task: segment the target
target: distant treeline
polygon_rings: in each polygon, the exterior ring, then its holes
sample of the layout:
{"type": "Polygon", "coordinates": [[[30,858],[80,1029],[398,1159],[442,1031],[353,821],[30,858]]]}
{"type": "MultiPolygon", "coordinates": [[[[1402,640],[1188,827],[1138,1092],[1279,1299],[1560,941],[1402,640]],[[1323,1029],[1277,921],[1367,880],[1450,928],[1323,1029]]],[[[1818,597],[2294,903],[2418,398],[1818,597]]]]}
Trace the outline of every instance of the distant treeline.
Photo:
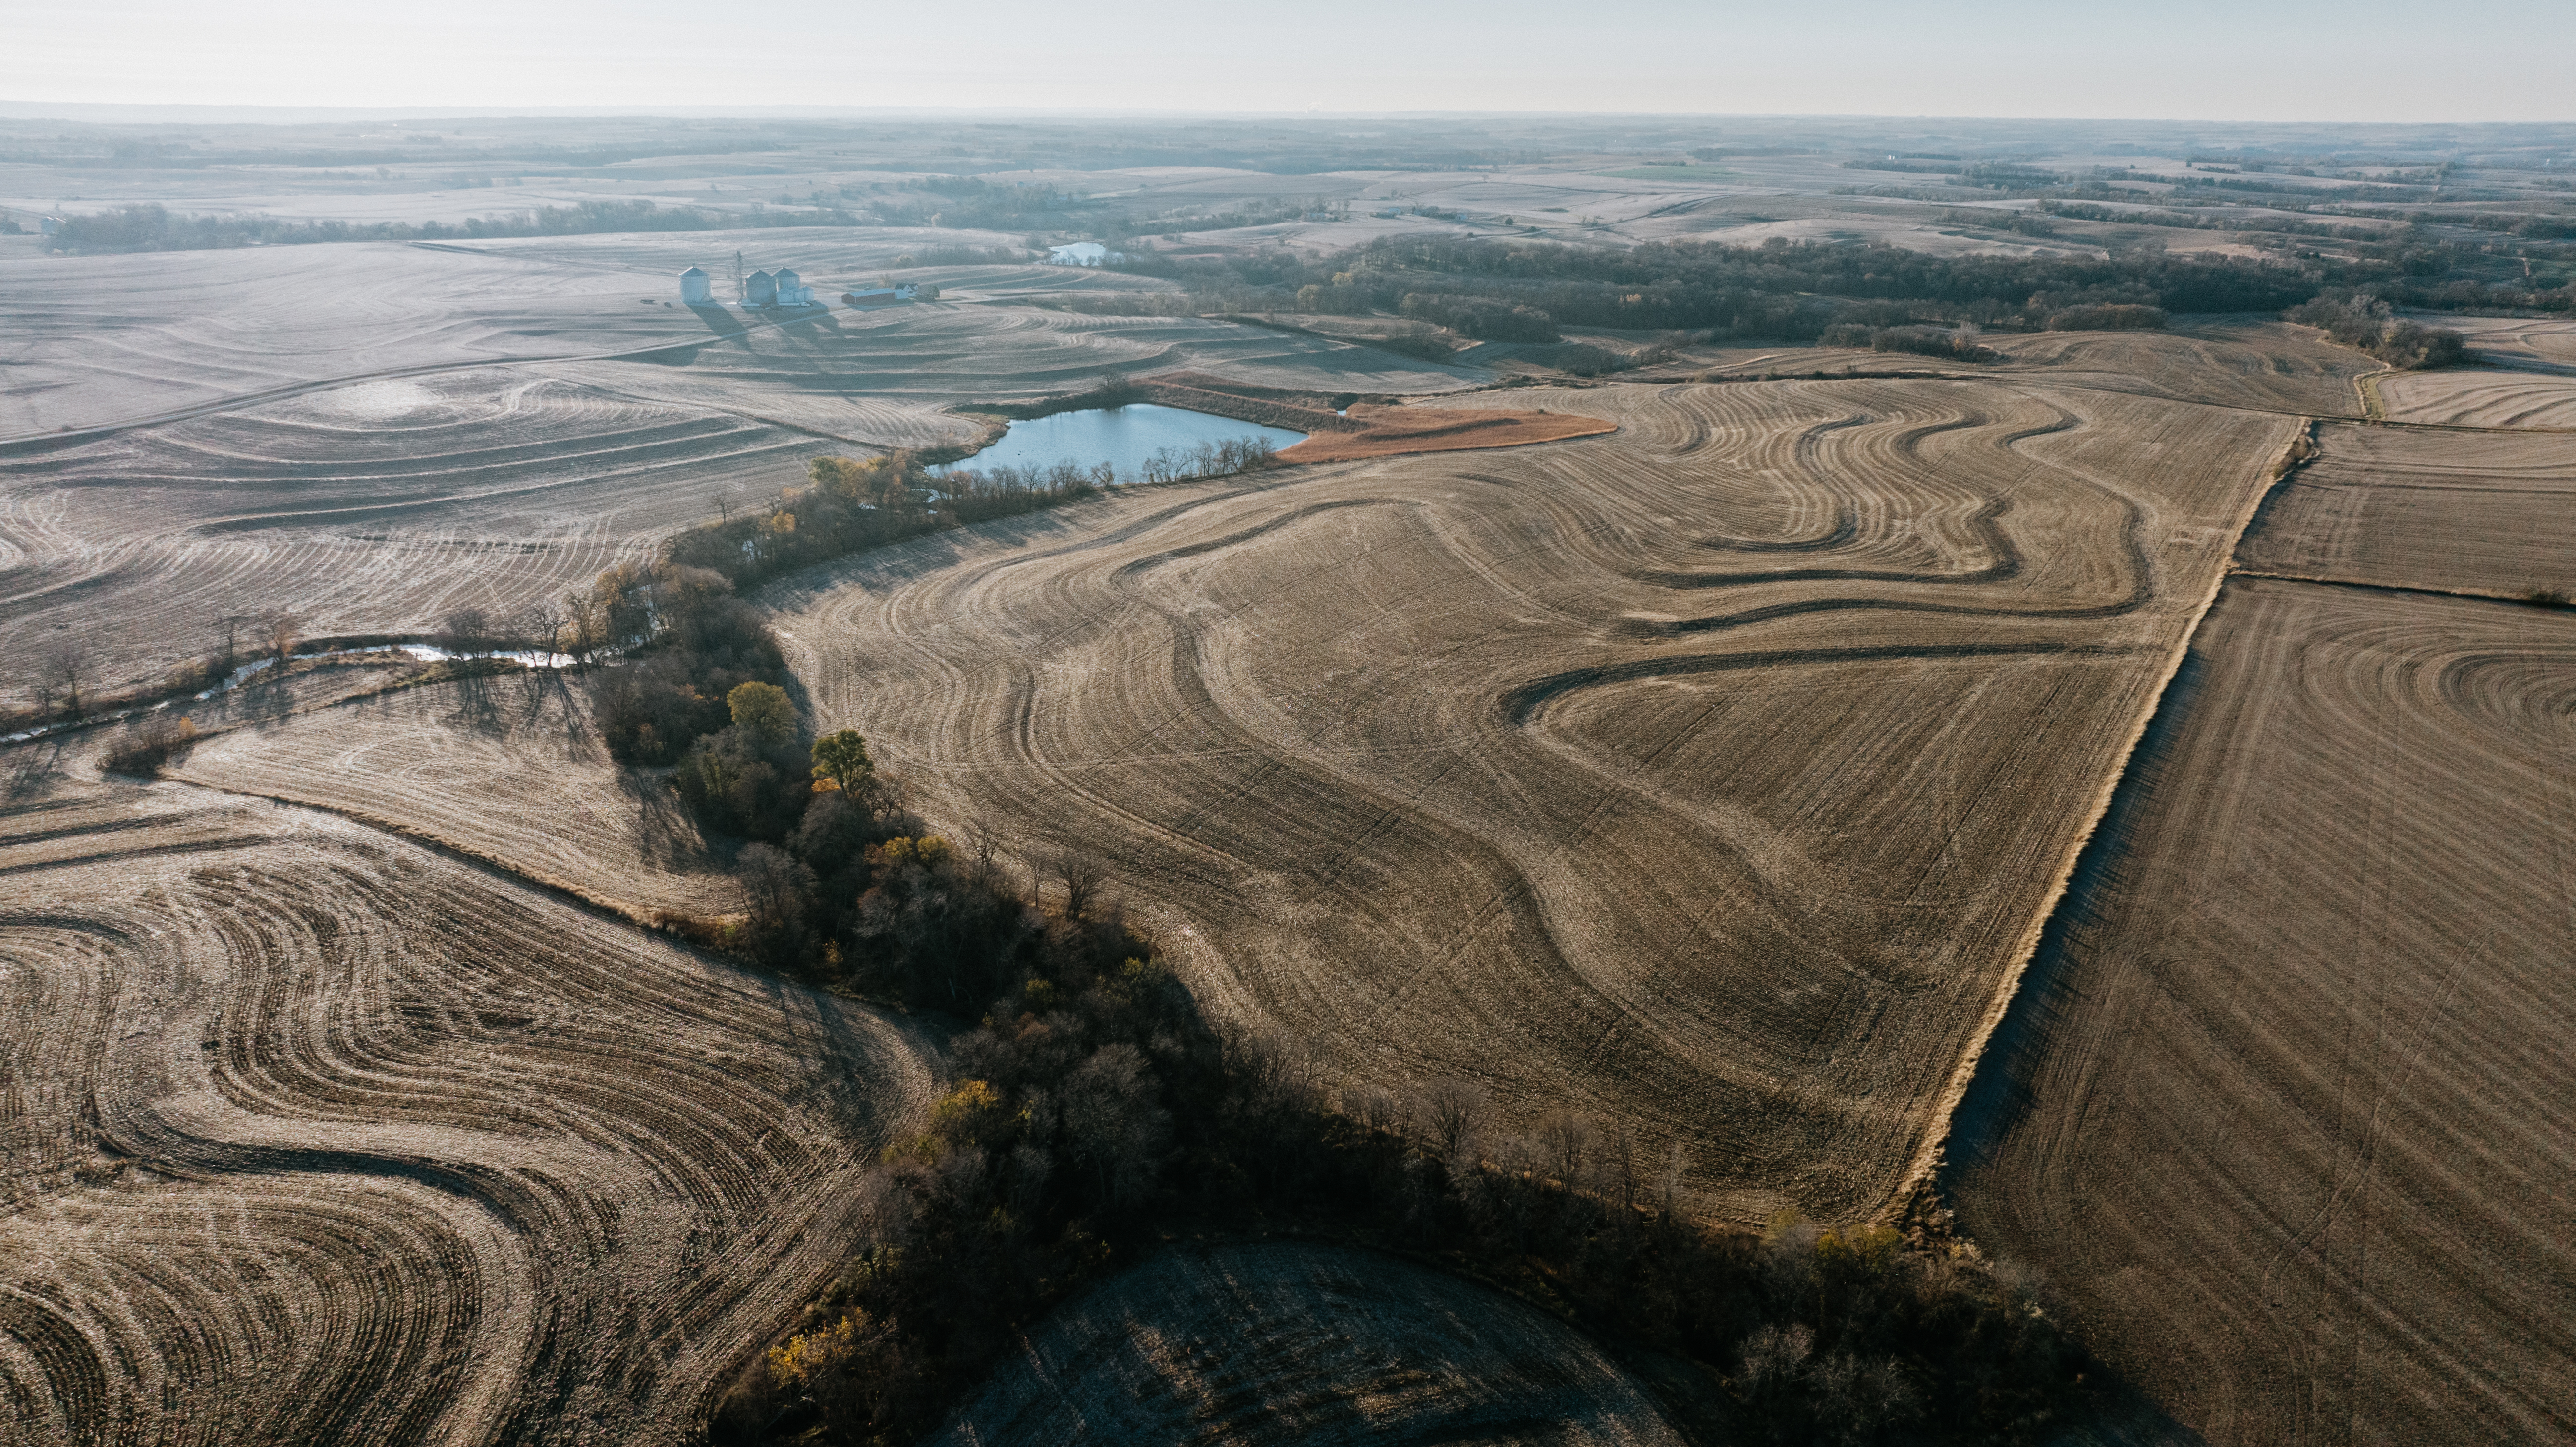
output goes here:
{"type": "Polygon", "coordinates": [[[1279,308],[1348,314],[1395,312],[1454,325],[1465,335],[1501,340],[1551,340],[1557,326],[1702,331],[1718,336],[1809,338],[1836,324],[1971,323],[2035,329],[2072,306],[2152,306],[2168,312],[2276,311],[2317,295],[2318,276],[2285,264],[2143,253],[2117,255],[1935,256],[1888,246],[1857,247],[1774,240],[1753,248],[1700,242],[1656,243],[1620,250],[1470,239],[1385,239],[1311,264],[1281,255],[1238,260],[1131,257],[1124,269],[1170,277],[1196,293],[1216,294],[1239,306],[1247,292],[1270,290],[1279,308]]]}
{"type": "Polygon", "coordinates": [[[470,218],[454,223],[295,221],[256,215],[179,215],[158,204],[125,206],[111,211],[64,216],[55,244],[78,251],[115,252],[222,249],[260,245],[293,245],[335,242],[430,240],[859,224],[845,212],[765,212],[746,215],[660,207],[649,201],[586,201],[567,207],[540,207],[503,216],[470,218]]]}

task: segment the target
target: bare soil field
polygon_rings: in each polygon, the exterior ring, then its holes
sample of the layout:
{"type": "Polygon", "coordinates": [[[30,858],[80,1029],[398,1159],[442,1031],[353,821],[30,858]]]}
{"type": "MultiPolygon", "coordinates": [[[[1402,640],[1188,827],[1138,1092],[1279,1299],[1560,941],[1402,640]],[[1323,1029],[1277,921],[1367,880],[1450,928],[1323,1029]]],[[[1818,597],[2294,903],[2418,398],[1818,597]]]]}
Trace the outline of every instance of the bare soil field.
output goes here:
{"type": "Polygon", "coordinates": [[[2562,376],[2522,371],[2460,369],[2386,375],[2372,382],[2383,400],[2386,419],[2393,421],[2498,428],[2528,428],[2576,432],[2576,374],[2562,376]]]}
{"type": "Polygon", "coordinates": [[[1517,1112],[1571,1103],[1689,1148],[1715,1211],[1755,1220],[1786,1204],[1835,1220],[1880,1210],[1927,1152],[1951,1084],[2294,422],[2018,380],[1525,388],[1494,400],[1614,419],[1618,434],[1478,455],[1401,458],[1149,490],[896,548],[772,587],[821,728],[856,727],[943,827],[984,819],[1027,847],[1098,851],[1217,1015],[1305,1036],[1342,1076],[1383,1083],[1447,1073],[1481,1077],[1517,1112]]]}
{"type": "Polygon", "coordinates": [[[1490,1288],[1374,1253],[1314,1245],[1261,1244],[1175,1250],[1113,1279],[1051,1314],[933,1441],[943,1447],[1046,1447],[1056,1444],[1309,1443],[1471,1444],[1475,1447],[1677,1447],[1681,1440],[1638,1384],[1578,1332],[1490,1288]]]}
{"type": "Polygon", "coordinates": [[[2255,579],[2229,581],[2084,866],[1959,1124],[1947,1185],[1964,1224],[1988,1250],[2032,1262],[2069,1304],[2086,1338],[2212,1443],[2544,1442],[2576,1435],[2576,1334],[2566,1304],[2576,1298],[2576,1072],[2564,1043],[2575,1012],[2576,616],[2504,604],[2255,579]]]}
{"type": "Polygon", "coordinates": [[[7,262],[0,320],[11,339],[7,369],[0,373],[0,437],[36,435],[139,420],[190,407],[232,401],[300,383],[527,356],[558,356],[621,351],[685,340],[704,329],[689,311],[638,304],[648,282],[657,300],[677,284],[632,272],[393,242],[107,256],[17,258],[7,262]]]}
{"type": "Polygon", "coordinates": [[[2322,417],[2360,416],[2361,404],[2352,379],[2383,368],[2366,354],[2328,342],[2317,331],[2263,318],[2225,317],[2187,320],[2164,332],[2050,332],[1984,339],[2017,368],[2046,368],[2040,375],[2059,385],[2096,387],[2228,407],[2322,417]]]}
{"type": "MultiPolygon", "coordinates": [[[[92,690],[149,682],[208,649],[216,619],[277,609],[320,634],[422,633],[460,605],[504,616],[584,584],[609,564],[648,556],[667,533],[798,480],[810,455],[956,443],[975,429],[942,409],[967,399],[1077,391],[1116,370],[1189,365],[1267,384],[1391,394],[1457,389],[1464,374],[1329,340],[1193,318],[1098,318],[1009,306],[928,305],[777,321],[662,306],[671,277],[638,269],[649,261],[679,263],[736,233],[551,239],[503,255],[390,245],[292,248],[330,264],[265,272],[257,251],[175,253],[156,271],[141,257],[47,258],[45,266],[84,268],[51,292],[35,270],[1,313],[32,326],[16,386],[45,435],[0,447],[0,659],[0,706],[25,702],[39,645],[65,628],[84,629],[101,660],[92,690]],[[471,367],[470,356],[591,357],[628,345],[660,347],[648,357],[471,367]],[[127,279],[163,288],[149,307],[92,318],[127,279]],[[53,426],[136,423],[57,439],[53,426]],[[242,307],[274,306],[280,322],[235,313],[242,307]],[[222,333],[223,345],[200,345],[193,328],[222,333]]],[[[772,251],[820,248],[812,232],[792,231],[772,251]]]]}
{"type": "Polygon", "coordinates": [[[2570,517],[2576,517],[2576,439],[2361,426],[2321,426],[2319,456],[2273,494],[2236,557],[2246,571],[2519,597],[2536,589],[2576,590],[2576,554],[2571,554],[2570,517]]]}
{"type": "Polygon", "coordinates": [[[2565,318],[2547,319],[2428,314],[2422,320],[2465,333],[2473,358],[2492,366],[2576,375],[2576,322],[2565,318]]]}
{"type": "Polygon", "coordinates": [[[1318,433],[1278,454],[1282,460],[1293,463],[1343,462],[1410,454],[1514,447],[1614,431],[1616,423],[1577,414],[1490,409],[1444,409],[1358,404],[1349,409],[1351,417],[1366,424],[1364,430],[1352,433],[1318,433]]]}
{"type": "MultiPolygon", "coordinates": [[[[610,563],[647,556],[660,536],[716,512],[721,497],[766,494],[830,443],[721,413],[616,397],[585,386],[496,369],[372,381],[226,414],[110,434],[60,452],[0,456],[0,650],[25,660],[56,631],[78,627],[103,657],[95,687],[150,680],[219,643],[222,617],[284,608],[317,633],[426,632],[451,608],[474,605],[499,615],[582,586],[610,563]]],[[[25,689],[14,667],[0,689],[25,689]]]]}
{"type": "Polygon", "coordinates": [[[229,731],[198,745],[170,770],[174,776],[226,791],[309,804],[449,845],[642,921],[663,910],[712,916],[741,910],[740,891],[658,772],[625,769],[606,758],[578,687],[541,672],[415,687],[229,731]]]}
{"type": "Polygon", "coordinates": [[[867,1012],[703,962],[641,932],[326,814],[218,797],[187,786],[62,784],[0,816],[0,1255],[12,1264],[0,1297],[0,1438],[13,1443],[680,1441],[715,1386],[838,1267],[855,1165],[925,1097],[932,1063],[918,1040],[867,1012]]]}

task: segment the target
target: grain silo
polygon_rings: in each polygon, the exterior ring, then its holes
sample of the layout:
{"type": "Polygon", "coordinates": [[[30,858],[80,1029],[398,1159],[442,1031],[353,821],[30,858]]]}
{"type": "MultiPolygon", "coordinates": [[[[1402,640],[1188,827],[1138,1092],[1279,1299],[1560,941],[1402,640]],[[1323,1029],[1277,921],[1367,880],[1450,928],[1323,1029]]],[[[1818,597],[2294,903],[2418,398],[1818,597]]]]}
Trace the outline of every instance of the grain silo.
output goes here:
{"type": "Polygon", "coordinates": [[[744,282],[743,306],[755,308],[766,308],[776,305],[776,280],[767,270],[759,270],[752,273],[744,282]]]}
{"type": "Polygon", "coordinates": [[[774,274],[773,281],[776,304],[783,307],[810,305],[812,296],[802,285],[800,275],[791,268],[782,267],[774,274]]]}
{"type": "Polygon", "coordinates": [[[692,306],[708,305],[712,303],[711,283],[707,273],[693,265],[680,274],[681,296],[684,304],[692,306]]]}

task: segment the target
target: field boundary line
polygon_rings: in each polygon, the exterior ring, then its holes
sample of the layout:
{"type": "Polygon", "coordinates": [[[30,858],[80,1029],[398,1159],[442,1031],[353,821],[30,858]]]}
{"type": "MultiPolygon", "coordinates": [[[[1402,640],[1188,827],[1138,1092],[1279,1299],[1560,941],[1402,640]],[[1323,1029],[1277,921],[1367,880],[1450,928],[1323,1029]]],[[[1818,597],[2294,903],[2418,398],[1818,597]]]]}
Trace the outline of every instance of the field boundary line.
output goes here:
{"type": "Polygon", "coordinates": [[[2526,596],[2494,591],[2377,582],[2320,575],[2308,575],[2235,568],[2231,567],[2226,575],[2233,577],[2380,592],[2504,603],[2516,606],[2534,606],[2526,596]]]}
{"type": "Polygon", "coordinates": [[[2315,456],[2316,417],[2305,417],[2283,446],[2262,486],[2254,490],[2230,529],[2224,557],[2168,656],[2164,670],[2138,708],[2116,760],[2098,786],[2082,827],[2069,842],[2048,890],[2016,944],[2009,966],[1942,1090],[1931,1125],[1906,1170],[1872,1219],[1887,1223],[1899,1222],[1930,1190],[1942,1164],[1955,1116],[1982,1066],[1990,1044],[2010,1010],[2051,919],[2065,897],[2078,864],[2116,798],[2138,746],[2148,732],[2202,625],[2230,577],[2236,548],[2272,493],[2315,456]]]}

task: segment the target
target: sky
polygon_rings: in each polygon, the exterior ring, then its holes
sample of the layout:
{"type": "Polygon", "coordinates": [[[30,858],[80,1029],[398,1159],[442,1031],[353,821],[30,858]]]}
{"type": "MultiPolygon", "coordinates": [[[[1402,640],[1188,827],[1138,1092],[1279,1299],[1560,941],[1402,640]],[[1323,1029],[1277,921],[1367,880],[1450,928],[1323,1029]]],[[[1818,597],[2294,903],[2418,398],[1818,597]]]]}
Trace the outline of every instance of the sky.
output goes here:
{"type": "Polygon", "coordinates": [[[417,107],[650,110],[780,106],[1297,113],[1458,111],[1999,116],[2281,121],[2565,121],[2576,117],[2576,0],[2488,0],[2460,11],[2388,0],[2187,0],[2128,6],[2085,0],[1886,0],[1745,4],[1722,0],[1430,0],[1311,0],[1289,7],[1202,0],[1004,0],[897,7],[851,0],[782,0],[736,8],[673,0],[444,0],[415,6],[310,0],[0,0],[0,103],[417,107]]]}

